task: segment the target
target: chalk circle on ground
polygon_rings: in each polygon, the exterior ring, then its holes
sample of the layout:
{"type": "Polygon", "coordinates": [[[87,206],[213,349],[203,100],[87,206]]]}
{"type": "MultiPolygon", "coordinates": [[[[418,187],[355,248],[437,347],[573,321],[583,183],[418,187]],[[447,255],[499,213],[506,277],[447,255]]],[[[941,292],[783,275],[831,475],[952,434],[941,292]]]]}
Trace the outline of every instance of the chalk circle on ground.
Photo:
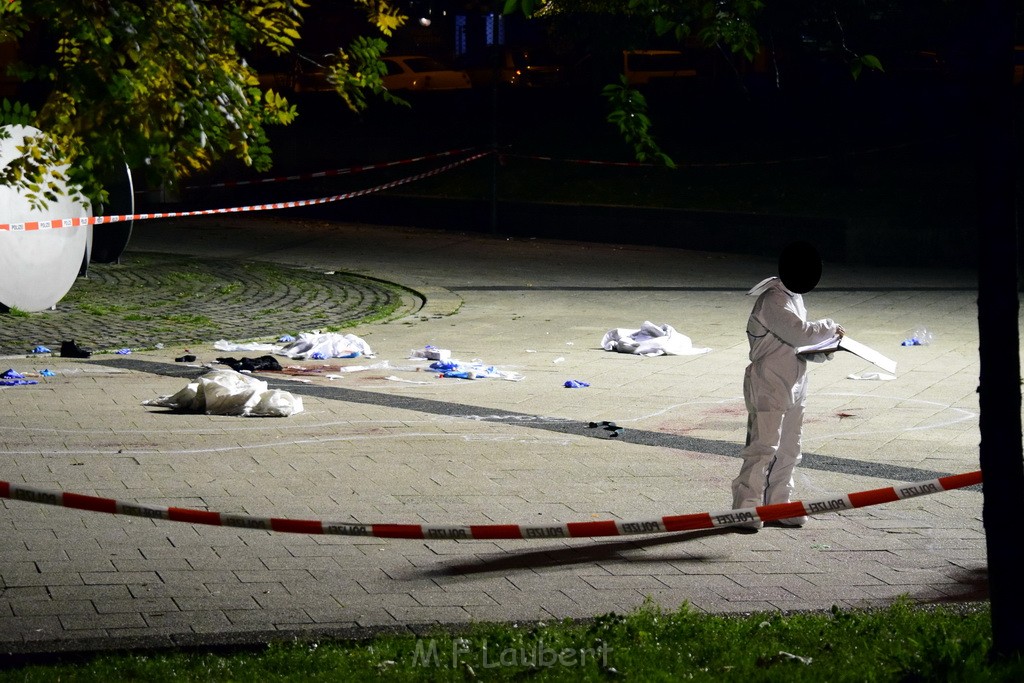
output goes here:
{"type": "MultiPolygon", "coordinates": [[[[0,304],[28,312],[37,312],[51,308],[67,294],[90,255],[92,226],[75,226],[27,231],[0,230],[0,304]]],[[[33,208],[23,192],[13,187],[0,186],[0,222],[12,223],[92,216],[91,207],[70,198],[66,182],[54,181],[60,191],[56,201],[50,201],[45,209],[33,208]]],[[[18,147],[24,145],[24,138],[43,134],[37,128],[20,125],[8,125],[0,129],[9,135],[0,137],[0,170],[19,157],[18,147]]]]}

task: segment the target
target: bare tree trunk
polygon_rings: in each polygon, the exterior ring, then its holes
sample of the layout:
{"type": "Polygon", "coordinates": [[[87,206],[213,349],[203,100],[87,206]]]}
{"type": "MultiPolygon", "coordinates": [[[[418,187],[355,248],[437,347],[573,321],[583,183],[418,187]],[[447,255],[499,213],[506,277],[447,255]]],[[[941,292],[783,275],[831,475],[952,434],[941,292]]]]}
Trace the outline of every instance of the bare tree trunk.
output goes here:
{"type": "Polygon", "coordinates": [[[1024,655],[1024,594],[1019,577],[1024,558],[1019,508],[1024,501],[1024,457],[1022,453],[1021,392],[1018,317],[1019,312],[1015,188],[1014,100],[1013,89],[1014,3],[1003,0],[986,0],[981,8],[974,48],[974,67],[969,74],[976,87],[977,176],[979,208],[979,286],[978,305],[980,373],[980,457],[984,480],[984,524],[986,533],[993,636],[993,657],[1024,655]]]}

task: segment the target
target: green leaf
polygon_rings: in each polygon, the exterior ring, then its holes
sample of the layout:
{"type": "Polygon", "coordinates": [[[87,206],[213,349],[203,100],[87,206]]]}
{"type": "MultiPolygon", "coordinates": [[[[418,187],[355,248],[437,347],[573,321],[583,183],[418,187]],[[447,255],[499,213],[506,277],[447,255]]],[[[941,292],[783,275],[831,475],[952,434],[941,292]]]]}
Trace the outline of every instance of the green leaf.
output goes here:
{"type": "Polygon", "coordinates": [[[860,60],[864,66],[881,72],[885,72],[883,66],[880,60],[875,55],[868,54],[861,56],[860,60]]]}
{"type": "Polygon", "coordinates": [[[677,29],[677,22],[665,18],[661,16],[656,16],[654,22],[655,32],[660,36],[664,35],[669,32],[677,29]]]}

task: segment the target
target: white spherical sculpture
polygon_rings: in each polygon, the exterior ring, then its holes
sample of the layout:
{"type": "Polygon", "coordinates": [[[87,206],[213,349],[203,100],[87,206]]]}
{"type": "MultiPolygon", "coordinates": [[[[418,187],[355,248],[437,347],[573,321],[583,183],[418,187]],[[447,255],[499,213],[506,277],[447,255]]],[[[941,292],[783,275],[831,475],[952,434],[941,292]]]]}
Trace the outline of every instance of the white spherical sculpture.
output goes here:
{"type": "MultiPolygon", "coordinates": [[[[35,312],[52,308],[69,291],[88,256],[92,226],[77,224],[73,226],[30,230],[0,230],[0,304],[28,312],[35,312]]],[[[33,208],[23,191],[13,187],[0,185],[0,225],[85,217],[92,216],[92,208],[72,199],[66,183],[55,181],[59,191],[57,201],[48,201],[45,209],[33,208]]],[[[18,147],[23,145],[26,137],[41,135],[41,131],[30,126],[10,125],[1,128],[10,135],[0,138],[0,170],[19,157],[18,147]]]]}

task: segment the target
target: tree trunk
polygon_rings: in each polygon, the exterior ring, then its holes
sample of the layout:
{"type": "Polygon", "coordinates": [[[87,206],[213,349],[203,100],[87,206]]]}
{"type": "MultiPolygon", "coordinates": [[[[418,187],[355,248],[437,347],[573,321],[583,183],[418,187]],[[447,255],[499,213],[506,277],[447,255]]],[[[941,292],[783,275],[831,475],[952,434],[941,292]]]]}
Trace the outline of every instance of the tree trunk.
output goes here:
{"type": "Polygon", "coordinates": [[[1021,394],[1018,318],[1019,313],[1015,192],[1015,162],[1013,78],[1014,3],[1003,0],[986,0],[982,6],[973,48],[975,66],[968,75],[976,86],[977,179],[979,207],[979,286],[978,305],[980,373],[980,458],[984,481],[984,524],[986,535],[993,635],[993,657],[1024,655],[1024,595],[1019,578],[1024,559],[1019,508],[1024,499],[1024,457],[1022,453],[1021,394]]]}

